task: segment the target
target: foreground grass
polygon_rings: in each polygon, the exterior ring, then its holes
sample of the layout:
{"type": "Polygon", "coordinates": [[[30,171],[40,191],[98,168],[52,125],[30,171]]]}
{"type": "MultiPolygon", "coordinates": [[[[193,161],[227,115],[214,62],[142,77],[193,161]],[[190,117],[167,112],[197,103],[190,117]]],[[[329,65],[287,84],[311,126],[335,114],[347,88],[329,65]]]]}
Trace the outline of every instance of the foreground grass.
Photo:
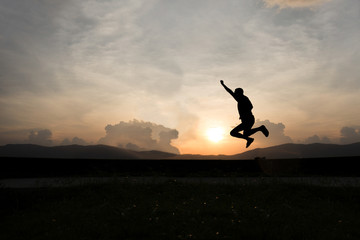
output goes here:
{"type": "Polygon", "coordinates": [[[114,183],[85,185],[80,187],[27,190],[16,190],[0,189],[0,239],[166,239],[360,239],[360,205],[360,188],[318,187],[298,184],[294,185],[287,184],[233,185],[185,184],[171,182],[164,184],[134,184],[114,183]]]}

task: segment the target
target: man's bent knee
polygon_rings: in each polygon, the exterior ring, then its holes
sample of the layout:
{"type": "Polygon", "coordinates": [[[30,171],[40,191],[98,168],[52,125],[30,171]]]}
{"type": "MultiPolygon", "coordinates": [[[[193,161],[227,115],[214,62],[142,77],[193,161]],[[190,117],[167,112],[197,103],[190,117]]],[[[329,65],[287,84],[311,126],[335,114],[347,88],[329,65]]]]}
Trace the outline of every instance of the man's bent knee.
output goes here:
{"type": "Polygon", "coordinates": [[[239,134],[239,132],[232,130],[230,133],[231,136],[233,137],[237,137],[239,134]]]}

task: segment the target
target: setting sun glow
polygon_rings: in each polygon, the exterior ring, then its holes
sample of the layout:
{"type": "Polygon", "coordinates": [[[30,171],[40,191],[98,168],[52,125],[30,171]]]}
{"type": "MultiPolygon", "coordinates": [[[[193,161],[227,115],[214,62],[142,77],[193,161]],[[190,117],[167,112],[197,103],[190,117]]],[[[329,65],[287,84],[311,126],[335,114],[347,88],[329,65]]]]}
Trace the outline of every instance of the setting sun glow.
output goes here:
{"type": "Polygon", "coordinates": [[[207,137],[210,141],[214,142],[218,142],[222,140],[224,137],[224,131],[223,129],[218,127],[213,127],[215,128],[209,128],[207,131],[207,137]]]}

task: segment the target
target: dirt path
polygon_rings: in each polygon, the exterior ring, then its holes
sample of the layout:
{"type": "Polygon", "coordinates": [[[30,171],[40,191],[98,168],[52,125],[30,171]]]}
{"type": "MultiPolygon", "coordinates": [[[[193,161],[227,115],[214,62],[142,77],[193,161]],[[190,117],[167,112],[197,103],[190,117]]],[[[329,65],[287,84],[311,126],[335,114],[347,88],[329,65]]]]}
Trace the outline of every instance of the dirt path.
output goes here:
{"type": "Polygon", "coordinates": [[[9,179],[0,179],[0,187],[5,188],[32,188],[55,187],[64,187],[79,186],[88,184],[105,183],[109,183],[113,182],[118,183],[149,184],[158,184],[172,182],[191,184],[198,184],[202,183],[211,184],[226,184],[239,185],[264,184],[262,183],[271,184],[289,183],[294,184],[305,184],[319,186],[334,186],[338,187],[347,186],[351,186],[360,187],[360,177],[238,177],[234,178],[226,177],[180,177],[178,178],[172,177],[107,177],[77,177],[72,178],[31,178],[9,179]]]}

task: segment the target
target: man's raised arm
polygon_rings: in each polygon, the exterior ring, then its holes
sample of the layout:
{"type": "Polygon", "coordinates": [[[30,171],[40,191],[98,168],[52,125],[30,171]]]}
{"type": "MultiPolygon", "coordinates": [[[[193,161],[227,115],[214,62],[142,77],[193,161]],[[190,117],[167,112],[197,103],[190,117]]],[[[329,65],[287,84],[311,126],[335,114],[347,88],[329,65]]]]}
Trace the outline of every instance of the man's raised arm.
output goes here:
{"type": "Polygon", "coordinates": [[[229,88],[225,85],[223,80],[220,80],[221,85],[223,86],[228,93],[234,97],[234,92],[229,88]]]}

